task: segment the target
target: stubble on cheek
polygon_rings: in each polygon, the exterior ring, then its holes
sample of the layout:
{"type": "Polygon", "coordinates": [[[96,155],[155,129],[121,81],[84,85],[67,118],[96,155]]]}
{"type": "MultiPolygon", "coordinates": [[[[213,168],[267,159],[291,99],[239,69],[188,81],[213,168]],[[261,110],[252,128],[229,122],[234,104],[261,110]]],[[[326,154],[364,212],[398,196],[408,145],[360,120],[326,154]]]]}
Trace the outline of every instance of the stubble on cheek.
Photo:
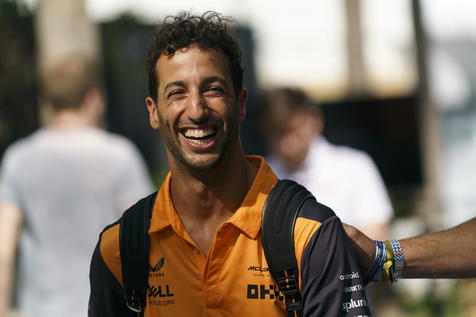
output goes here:
{"type": "Polygon", "coordinates": [[[178,140],[174,133],[174,129],[168,121],[164,120],[160,114],[158,114],[158,116],[160,123],[160,131],[162,138],[163,141],[167,149],[172,153],[175,158],[182,161],[181,157],[183,156],[180,152],[179,147],[178,140]]]}

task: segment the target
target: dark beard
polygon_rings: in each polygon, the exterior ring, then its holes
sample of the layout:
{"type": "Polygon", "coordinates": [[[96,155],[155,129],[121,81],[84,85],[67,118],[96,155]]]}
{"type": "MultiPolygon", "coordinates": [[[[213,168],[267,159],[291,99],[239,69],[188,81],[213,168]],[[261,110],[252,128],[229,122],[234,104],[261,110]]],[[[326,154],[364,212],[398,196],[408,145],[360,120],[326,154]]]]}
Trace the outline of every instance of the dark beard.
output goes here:
{"type": "MultiPolygon", "coordinates": [[[[180,144],[175,135],[174,131],[169,122],[164,120],[160,114],[158,114],[161,128],[160,131],[165,145],[177,162],[184,167],[196,172],[212,170],[218,166],[223,160],[223,158],[236,138],[239,138],[239,120],[228,120],[228,124],[229,130],[221,150],[216,158],[209,162],[195,162],[187,157],[181,150],[180,144]]],[[[238,119],[238,111],[234,115],[238,119]]]]}

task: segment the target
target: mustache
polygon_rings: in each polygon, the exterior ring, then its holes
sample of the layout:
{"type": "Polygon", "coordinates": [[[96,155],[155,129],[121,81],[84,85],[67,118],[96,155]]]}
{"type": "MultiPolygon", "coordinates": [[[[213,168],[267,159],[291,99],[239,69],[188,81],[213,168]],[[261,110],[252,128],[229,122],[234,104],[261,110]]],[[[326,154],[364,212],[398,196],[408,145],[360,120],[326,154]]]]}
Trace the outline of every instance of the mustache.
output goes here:
{"type": "Polygon", "coordinates": [[[198,126],[210,126],[215,125],[213,126],[218,126],[222,124],[223,120],[219,118],[211,116],[206,116],[196,119],[188,118],[187,120],[181,121],[176,123],[176,127],[186,125],[190,125],[190,124],[198,126]]]}

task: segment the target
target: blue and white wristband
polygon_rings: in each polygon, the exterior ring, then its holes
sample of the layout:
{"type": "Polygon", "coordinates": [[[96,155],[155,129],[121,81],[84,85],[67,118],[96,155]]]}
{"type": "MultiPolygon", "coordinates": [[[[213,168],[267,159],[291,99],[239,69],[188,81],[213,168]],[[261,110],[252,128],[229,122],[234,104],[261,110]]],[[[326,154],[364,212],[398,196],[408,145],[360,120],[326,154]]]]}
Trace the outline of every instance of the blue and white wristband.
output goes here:
{"type": "Polygon", "coordinates": [[[371,282],[376,282],[381,280],[383,270],[383,266],[386,261],[386,248],[384,242],[380,241],[375,241],[376,249],[376,255],[369,269],[365,275],[363,279],[364,286],[371,282]]]}
{"type": "Polygon", "coordinates": [[[374,259],[363,279],[364,285],[365,285],[371,282],[376,282],[385,280],[389,280],[393,283],[399,280],[402,276],[405,261],[404,259],[403,248],[398,240],[383,241],[375,241],[376,249],[376,254],[374,259]]]}

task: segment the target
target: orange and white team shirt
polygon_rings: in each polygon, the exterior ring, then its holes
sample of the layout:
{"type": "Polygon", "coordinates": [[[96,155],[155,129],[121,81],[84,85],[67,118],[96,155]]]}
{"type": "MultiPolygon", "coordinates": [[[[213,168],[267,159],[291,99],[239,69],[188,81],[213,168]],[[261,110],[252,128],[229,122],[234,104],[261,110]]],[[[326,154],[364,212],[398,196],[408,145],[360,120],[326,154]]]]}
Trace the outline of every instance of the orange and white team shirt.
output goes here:
{"type": "MultiPolygon", "coordinates": [[[[189,235],[174,208],[170,193],[170,183],[173,176],[169,173],[160,190],[154,205],[149,230],[150,244],[147,301],[144,316],[287,316],[283,296],[279,292],[269,272],[260,237],[261,215],[266,198],[278,180],[262,157],[250,156],[249,160],[259,168],[258,174],[238,210],[217,229],[209,254],[205,255],[189,235]]],[[[304,316],[371,316],[356,258],[344,232],[340,221],[330,209],[312,200],[307,200],[296,220],[294,232],[295,251],[300,271],[300,286],[304,304],[304,316]]],[[[138,316],[126,307],[122,287],[122,277],[119,247],[119,223],[113,223],[103,231],[93,256],[90,275],[91,289],[89,316],[138,316]]]]}

